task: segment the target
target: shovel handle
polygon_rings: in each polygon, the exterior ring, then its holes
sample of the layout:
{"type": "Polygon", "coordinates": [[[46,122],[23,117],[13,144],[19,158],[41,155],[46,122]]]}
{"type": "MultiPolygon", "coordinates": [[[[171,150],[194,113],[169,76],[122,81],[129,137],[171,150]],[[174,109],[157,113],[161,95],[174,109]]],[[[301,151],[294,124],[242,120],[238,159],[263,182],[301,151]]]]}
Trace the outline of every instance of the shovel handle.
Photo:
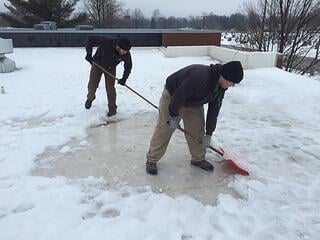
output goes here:
{"type": "MultiPolygon", "coordinates": [[[[190,133],[184,129],[180,127],[178,127],[178,129],[187,135],[194,139],[199,143],[202,144],[202,140],[199,140],[199,139],[195,137],[190,133]]],[[[224,153],[221,151],[215,148],[210,145],[208,148],[212,150],[218,154],[223,157],[224,153]]]]}
{"type": "MultiPolygon", "coordinates": [[[[109,76],[117,81],[120,79],[117,78],[112,74],[108,71],[98,64],[96,62],[92,61],[92,64],[99,68],[101,70],[109,76]]],[[[147,102],[154,107],[158,109],[158,107],[151,102],[140,94],[133,89],[127,85],[125,84],[124,86],[126,87],[134,93],[143,99],[147,102]]]]}

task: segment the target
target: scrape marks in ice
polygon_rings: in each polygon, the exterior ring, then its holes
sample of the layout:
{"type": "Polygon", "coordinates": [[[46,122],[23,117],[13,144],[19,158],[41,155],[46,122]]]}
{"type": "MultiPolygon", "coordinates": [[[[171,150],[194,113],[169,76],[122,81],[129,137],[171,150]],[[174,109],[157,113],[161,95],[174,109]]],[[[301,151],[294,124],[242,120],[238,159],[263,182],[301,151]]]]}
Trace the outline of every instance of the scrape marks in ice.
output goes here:
{"type": "Polygon", "coordinates": [[[23,129],[27,129],[38,128],[39,126],[44,127],[49,127],[53,125],[54,124],[58,124],[62,122],[66,119],[70,119],[74,117],[74,115],[72,114],[65,114],[61,116],[53,117],[46,117],[46,116],[48,112],[35,116],[26,118],[18,117],[10,119],[8,119],[1,124],[9,126],[14,130],[23,129]]]}

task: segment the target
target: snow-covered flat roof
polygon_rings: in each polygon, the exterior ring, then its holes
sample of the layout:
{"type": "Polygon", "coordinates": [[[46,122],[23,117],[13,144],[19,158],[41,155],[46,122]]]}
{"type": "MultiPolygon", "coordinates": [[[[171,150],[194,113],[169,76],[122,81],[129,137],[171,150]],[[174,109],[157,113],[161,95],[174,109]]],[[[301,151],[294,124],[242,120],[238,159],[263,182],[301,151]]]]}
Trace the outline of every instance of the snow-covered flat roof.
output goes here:
{"type": "MultiPolygon", "coordinates": [[[[246,70],[244,79],[238,86],[227,90],[218,119],[218,124],[212,138],[212,145],[223,147],[233,157],[237,157],[250,170],[250,176],[220,175],[218,167],[214,173],[207,173],[189,166],[189,153],[183,134],[175,133],[166,155],[159,163],[159,176],[149,176],[144,171],[145,156],[156,120],[157,111],[125,88],[117,84],[118,120],[107,125],[106,112],[107,106],[104,85],[102,80],[92,107],[89,111],[84,108],[90,65],[84,60],[85,48],[17,48],[11,56],[20,70],[0,75],[0,86],[4,87],[5,93],[0,96],[0,239],[44,239],[48,240],[69,239],[242,239],[250,240],[265,239],[317,239],[319,234],[320,154],[320,110],[319,105],[320,81],[286,72],[276,68],[263,68],[246,70]],[[205,193],[208,205],[191,196],[211,181],[213,185],[226,185],[241,197],[236,197],[230,193],[207,187],[205,193]],[[180,180],[188,187],[177,194],[168,195],[170,191],[178,190],[180,180]],[[130,176],[134,175],[142,183],[135,187],[130,185],[130,176]],[[150,187],[156,184],[163,187],[154,193],[150,187]],[[135,119],[140,127],[132,131],[132,124],[135,119]],[[152,117],[145,122],[138,120],[145,115],[152,117]],[[173,188],[169,187],[170,180],[176,181],[173,188]],[[109,132],[112,138],[103,138],[109,132]],[[78,160],[79,152],[83,159],[78,160]],[[203,183],[202,187],[194,183],[203,183]],[[90,159],[90,152],[94,158],[90,159]]],[[[138,49],[132,48],[133,68],[127,84],[157,105],[167,76],[188,64],[209,64],[217,62],[208,57],[186,57],[166,58],[156,49],[138,49]]],[[[208,160],[218,165],[220,160],[214,153],[207,153],[208,160]]],[[[121,77],[123,66],[117,68],[117,76],[121,77]]]]}

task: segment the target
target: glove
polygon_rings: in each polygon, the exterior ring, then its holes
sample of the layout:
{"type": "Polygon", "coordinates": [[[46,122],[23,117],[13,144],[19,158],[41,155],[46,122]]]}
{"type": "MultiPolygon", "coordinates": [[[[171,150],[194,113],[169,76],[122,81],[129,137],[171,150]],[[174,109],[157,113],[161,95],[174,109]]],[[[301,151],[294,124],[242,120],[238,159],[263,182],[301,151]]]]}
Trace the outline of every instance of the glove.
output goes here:
{"type": "Polygon", "coordinates": [[[91,55],[92,54],[87,54],[85,58],[90,64],[92,64],[93,58],[91,55]]]}
{"type": "Polygon", "coordinates": [[[178,117],[173,117],[169,115],[169,121],[168,119],[167,123],[171,129],[177,129],[179,126],[179,117],[177,116],[178,117]]]}
{"type": "Polygon", "coordinates": [[[203,145],[205,148],[209,148],[209,147],[211,143],[211,137],[213,136],[209,135],[205,135],[204,137],[203,135],[203,145]]]}
{"type": "Polygon", "coordinates": [[[123,86],[125,85],[126,81],[126,79],[122,78],[120,79],[118,79],[118,84],[119,84],[123,86]]]}

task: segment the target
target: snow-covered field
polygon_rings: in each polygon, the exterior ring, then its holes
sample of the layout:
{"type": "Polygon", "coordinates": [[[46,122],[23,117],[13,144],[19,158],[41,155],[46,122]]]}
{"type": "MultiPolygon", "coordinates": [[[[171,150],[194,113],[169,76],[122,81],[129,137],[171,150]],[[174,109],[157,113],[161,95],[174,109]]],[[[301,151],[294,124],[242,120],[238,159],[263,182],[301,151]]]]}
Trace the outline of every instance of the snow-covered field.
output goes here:
{"type": "MultiPolygon", "coordinates": [[[[237,87],[227,91],[213,141],[214,145],[222,145],[237,155],[250,170],[250,177],[236,176],[230,184],[244,199],[236,199],[226,194],[219,195],[217,206],[204,205],[186,196],[176,198],[154,193],[146,185],[139,188],[123,188],[113,191],[107,191],[103,188],[105,180],[92,178],[71,180],[64,177],[48,178],[30,175],[36,158],[48,147],[60,146],[74,138],[86,142],[86,127],[105,116],[106,108],[104,86],[100,86],[94,106],[89,112],[83,108],[90,65],[83,60],[85,50],[78,48],[32,48],[15,50],[14,54],[7,56],[15,60],[20,69],[12,73],[0,74],[0,86],[4,86],[6,94],[0,94],[0,240],[44,239],[48,240],[95,239],[184,239],[245,239],[260,240],[283,239],[290,240],[307,239],[316,240],[320,232],[320,106],[319,102],[320,82],[273,68],[245,71],[245,80],[237,87]]],[[[211,64],[212,60],[208,58],[176,58],[166,59],[157,49],[132,49],[134,67],[127,84],[157,104],[167,75],[185,66],[194,63],[211,64]]],[[[151,107],[121,86],[117,86],[119,113],[128,118],[137,113],[155,111],[151,107]]],[[[121,66],[117,76],[121,76],[121,66]]]]}

